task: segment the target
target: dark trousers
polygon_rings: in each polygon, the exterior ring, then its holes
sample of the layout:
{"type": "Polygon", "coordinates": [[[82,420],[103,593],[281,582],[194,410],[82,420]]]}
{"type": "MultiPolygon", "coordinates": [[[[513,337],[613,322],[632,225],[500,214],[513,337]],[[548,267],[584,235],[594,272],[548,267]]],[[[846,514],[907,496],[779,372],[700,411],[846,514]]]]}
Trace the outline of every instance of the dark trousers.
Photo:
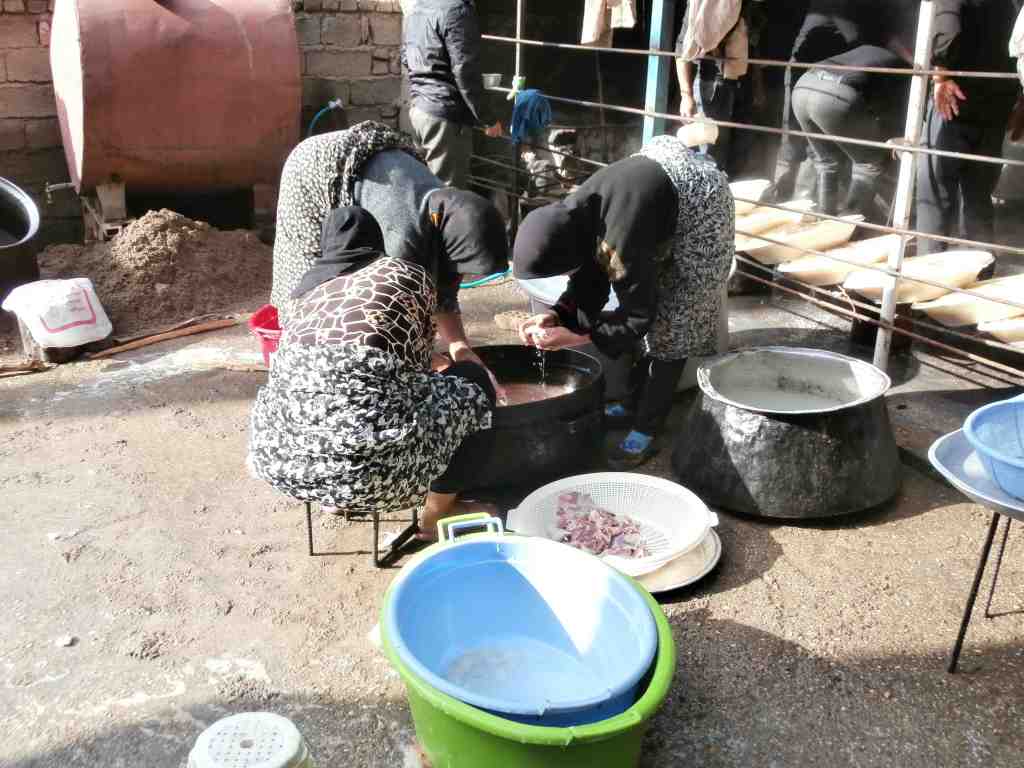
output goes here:
{"type": "Polygon", "coordinates": [[[634,424],[634,429],[645,434],[654,435],[662,428],[670,412],[677,386],[686,366],[687,360],[667,361],[644,357],[638,362],[634,371],[638,378],[634,406],[636,414],[634,424]]]}
{"type": "MultiPolygon", "coordinates": [[[[802,130],[811,133],[842,136],[875,141],[885,141],[893,136],[887,136],[882,120],[870,109],[859,91],[834,79],[820,77],[818,71],[811,71],[802,77],[793,90],[792,108],[802,130]]],[[[809,140],[814,156],[815,166],[819,172],[838,172],[848,157],[852,166],[853,176],[873,185],[883,173],[887,162],[886,150],[814,138],[809,140]]]]}
{"type": "MultiPolygon", "coordinates": [[[[753,99],[748,76],[737,80],[725,80],[715,62],[701,61],[694,85],[695,98],[699,111],[712,120],[747,123],[753,123],[753,99]]],[[[719,168],[731,176],[736,176],[743,172],[743,164],[750,157],[753,135],[750,131],[738,131],[724,126],[719,128],[719,137],[715,144],[702,146],[700,151],[713,158],[719,168]]]]}
{"type": "MultiPolygon", "coordinates": [[[[849,50],[858,42],[861,32],[856,24],[838,14],[811,11],[807,13],[803,24],[795,40],[790,59],[794,63],[812,63],[821,61],[849,50]]],[[[808,70],[787,67],[784,76],[784,99],[782,119],[782,127],[785,131],[798,129],[792,105],[794,83],[808,70]]],[[[807,143],[804,138],[783,135],[777,161],[787,164],[794,169],[807,158],[807,143]]]]}
{"type": "MultiPolygon", "coordinates": [[[[451,459],[445,472],[431,484],[430,490],[435,493],[452,494],[471,488],[474,480],[479,477],[480,471],[489,459],[493,450],[494,440],[494,430],[482,430],[466,437],[451,459]]],[[[483,389],[492,407],[496,406],[496,394],[486,370],[475,362],[463,361],[454,364],[441,373],[446,376],[456,376],[469,380],[483,389]]]]}
{"type": "MultiPolygon", "coordinates": [[[[991,198],[999,177],[1002,165],[938,156],[918,156],[916,204],[917,229],[923,232],[987,242],[994,241],[994,209],[991,198]]],[[[1000,157],[1009,113],[1006,109],[993,107],[992,112],[983,122],[967,121],[957,118],[951,121],[944,120],[931,102],[927,117],[927,147],[935,149],[1000,157]]],[[[920,255],[946,250],[946,243],[921,237],[917,246],[920,255]]]]}

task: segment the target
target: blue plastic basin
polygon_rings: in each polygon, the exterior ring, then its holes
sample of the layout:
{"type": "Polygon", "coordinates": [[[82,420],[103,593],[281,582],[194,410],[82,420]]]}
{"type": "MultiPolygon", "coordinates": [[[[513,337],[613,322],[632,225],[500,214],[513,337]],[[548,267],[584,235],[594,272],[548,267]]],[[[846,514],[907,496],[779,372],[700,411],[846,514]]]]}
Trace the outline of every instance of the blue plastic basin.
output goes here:
{"type": "Polygon", "coordinates": [[[979,455],[990,477],[1007,493],[1018,498],[1024,499],[1024,399],[1018,397],[984,406],[973,412],[965,422],[963,431],[967,439],[979,455]]]}
{"type": "Polygon", "coordinates": [[[640,680],[651,668],[657,649],[657,627],[646,600],[628,580],[596,558],[570,547],[541,539],[475,538],[448,545],[400,576],[384,609],[383,627],[400,659],[434,688],[469,704],[520,723],[564,727],[597,722],[618,715],[636,702],[640,680]]]}

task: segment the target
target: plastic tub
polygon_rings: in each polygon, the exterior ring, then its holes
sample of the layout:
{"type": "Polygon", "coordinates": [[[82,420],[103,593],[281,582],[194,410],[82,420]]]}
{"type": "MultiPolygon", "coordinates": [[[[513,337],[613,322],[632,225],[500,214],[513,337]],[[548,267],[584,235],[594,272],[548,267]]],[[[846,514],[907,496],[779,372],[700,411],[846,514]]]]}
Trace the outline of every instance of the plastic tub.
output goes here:
{"type": "Polygon", "coordinates": [[[628,710],[638,698],[638,686],[653,662],[658,645],[656,625],[649,606],[631,582],[593,556],[545,539],[501,535],[469,538],[438,547],[427,557],[407,566],[386,597],[381,627],[402,665],[434,689],[460,701],[520,723],[561,727],[582,725],[607,719],[628,710]]]}
{"type": "Polygon", "coordinates": [[[964,425],[965,436],[978,453],[990,477],[1007,493],[1017,498],[1024,499],[1024,399],[1018,398],[993,403],[978,409],[969,416],[964,425]]]}
{"type": "MultiPolygon", "coordinates": [[[[639,763],[644,738],[650,720],[663,703],[671,686],[676,667],[676,650],[670,627],[660,607],[644,589],[630,580],[633,587],[646,603],[656,623],[658,647],[654,664],[639,686],[640,696],[628,709],[612,718],[587,725],[568,727],[545,727],[519,723],[484,711],[456,699],[430,685],[410,668],[398,654],[384,625],[384,616],[393,591],[402,577],[402,573],[385,595],[381,638],[384,651],[404,682],[419,742],[430,763],[455,768],[478,768],[485,765],[506,768],[631,768],[639,763]]],[[[441,544],[424,551],[411,560],[407,569],[433,554],[441,544]]]]}
{"type": "Polygon", "coordinates": [[[269,304],[263,306],[250,317],[248,323],[250,330],[259,340],[265,364],[269,367],[272,356],[277,350],[282,332],[280,327],[277,308],[269,304]]]}

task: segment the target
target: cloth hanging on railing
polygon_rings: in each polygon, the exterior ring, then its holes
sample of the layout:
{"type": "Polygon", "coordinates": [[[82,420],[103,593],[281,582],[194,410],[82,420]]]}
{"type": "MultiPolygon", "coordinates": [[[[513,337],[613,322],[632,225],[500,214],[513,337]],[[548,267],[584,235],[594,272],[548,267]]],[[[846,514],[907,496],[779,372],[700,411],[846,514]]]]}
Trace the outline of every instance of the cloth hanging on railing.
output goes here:
{"type": "Polygon", "coordinates": [[[681,46],[676,50],[680,57],[687,61],[692,61],[713,52],[726,38],[738,23],[742,7],[742,0],[689,0],[687,7],[685,21],[685,30],[681,46]]]}
{"type": "Polygon", "coordinates": [[[1011,57],[1017,58],[1017,67],[1022,83],[1024,83],[1024,8],[1019,13],[1009,41],[1009,53],[1011,57]]]}
{"type": "Polygon", "coordinates": [[[510,131],[513,141],[520,144],[534,134],[539,133],[548,127],[552,120],[552,111],[548,100],[538,89],[527,89],[516,94],[510,131]]]}
{"type": "Polygon", "coordinates": [[[637,17],[636,10],[636,0],[584,0],[584,13],[581,38],[582,45],[596,45],[602,47],[610,47],[612,43],[612,31],[616,28],[633,28],[636,24],[637,17]]]}

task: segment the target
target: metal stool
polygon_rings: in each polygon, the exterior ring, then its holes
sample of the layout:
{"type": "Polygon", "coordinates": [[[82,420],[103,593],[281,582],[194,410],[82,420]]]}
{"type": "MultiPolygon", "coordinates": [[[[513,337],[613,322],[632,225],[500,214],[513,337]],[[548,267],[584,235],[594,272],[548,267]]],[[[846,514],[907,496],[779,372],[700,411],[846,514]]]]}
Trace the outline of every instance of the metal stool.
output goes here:
{"type": "Polygon", "coordinates": [[[1006,523],[995,565],[985,611],[985,618],[992,618],[991,605],[1011,524],[1013,519],[1024,521],[1024,501],[1008,495],[990,479],[980,459],[962,432],[958,430],[939,439],[930,447],[929,458],[934,467],[945,477],[950,484],[977,504],[987,507],[993,513],[982,549],[957,638],[952,651],[947,672],[955,673],[980,586],[988,561],[1001,517],[1006,517],[1006,523]]]}
{"type": "MultiPolygon", "coordinates": [[[[380,550],[380,516],[379,512],[372,513],[373,533],[373,562],[375,567],[382,568],[391,565],[401,557],[403,548],[419,530],[417,509],[413,507],[411,524],[401,531],[390,543],[382,556],[380,550]]],[[[308,552],[309,556],[323,556],[338,555],[342,553],[316,553],[314,546],[312,523],[312,510],[313,502],[306,501],[305,505],[307,532],[308,552]]],[[[344,519],[351,520],[350,513],[344,512],[344,519]]],[[[318,505],[322,511],[323,505],[318,505]]]]}

